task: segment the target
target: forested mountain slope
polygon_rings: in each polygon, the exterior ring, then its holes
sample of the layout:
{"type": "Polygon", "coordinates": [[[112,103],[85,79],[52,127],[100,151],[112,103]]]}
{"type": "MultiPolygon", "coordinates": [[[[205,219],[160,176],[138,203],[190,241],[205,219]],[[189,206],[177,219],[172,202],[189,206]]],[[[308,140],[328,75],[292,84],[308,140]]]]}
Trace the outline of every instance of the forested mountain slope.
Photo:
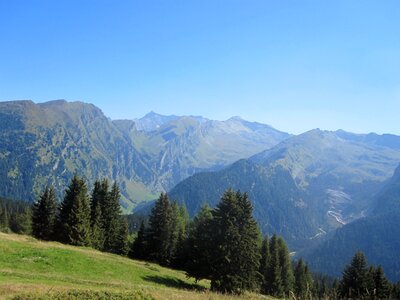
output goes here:
{"type": "Polygon", "coordinates": [[[327,273],[335,276],[339,276],[342,268],[355,251],[362,250],[369,259],[371,263],[378,265],[382,265],[388,276],[393,281],[400,281],[400,239],[399,241],[400,232],[400,166],[393,176],[379,193],[374,200],[370,216],[362,218],[339,229],[329,238],[317,247],[305,253],[313,270],[327,273]]]}
{"type": "Polygon", "coordinates": [[[341,132],[330,132],[318,130],[313,130],[303,134],[289,138],[276,146],[252,157],[246,161],[237,163],[217,173],[210,172],[196,175],[185,180],[171,190],[171,198],[185,202],[190,212],[195,213],[203,202],[207,202],[212,205],[216,202],[221,191],[229,187],[248,191],[255,207],[255,215],[265,233],[277,232],[283,235],[290,245],[306,245],[309,241],[322,236],[334,229],[368,214],[372,206],[372,195],[376,194],[391,175],[400,160],[400,152],[396,147],[377,145],[373,143],[344,138],[341,132]]]}

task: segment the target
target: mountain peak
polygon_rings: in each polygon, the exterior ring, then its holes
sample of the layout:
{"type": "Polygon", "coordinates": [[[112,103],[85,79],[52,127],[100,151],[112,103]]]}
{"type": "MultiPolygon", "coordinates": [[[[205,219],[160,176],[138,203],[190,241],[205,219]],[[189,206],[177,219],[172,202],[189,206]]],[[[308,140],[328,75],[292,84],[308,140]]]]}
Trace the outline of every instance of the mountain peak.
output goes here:
{"type": "Polygon", "coordinates": [[[160,117],[164,117],[166,116],[157,113],[152,110],[143,117],[141,119],[147,118],[160,117]]]}
{"type": "Polygon", "coordinates": [[[238,116],[233,116],[226,121],[244,121],[244,119],[242,117],[238,116]]]}

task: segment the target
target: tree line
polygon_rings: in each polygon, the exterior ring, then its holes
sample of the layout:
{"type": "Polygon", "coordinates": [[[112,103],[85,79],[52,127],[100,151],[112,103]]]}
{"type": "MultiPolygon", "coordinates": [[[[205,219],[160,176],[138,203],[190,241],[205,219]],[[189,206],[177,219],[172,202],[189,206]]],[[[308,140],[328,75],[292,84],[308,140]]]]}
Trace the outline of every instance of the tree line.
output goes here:
{"type": "Polygon", "coordinates": [[[129,236],[127,219],[122,216],[119,202],[120,194],[118,186],[115,182],[111,185],[107,179],[97,180],[90,194],[84,179],[76,175],[72,179],[61,202],[57,201],[55,190],[50,186],[45,188],[30,211],[25,203],[8,201],[0,199],[0,230],[12,225],[14,232],[29,233],[40,240],[52,240],[79,246],[89,246],[99,250],[128,256],[131,258],[149,261],[173,268],[184,270],[188,276],[198,281],[204,279],[211,280],[211,289],[218,292],[240,294],[246,291],[255,291],[281,298],[310,299],[318,298],[339,299],[351,298],[364,299],[400,299],[400,284],[393,285],[387,280],[381,267],[368,266],[364,255],[360,252],[355,255],[351,263],[344,269],[342,279],[338,280],[311,272],[303,260],[292,261],[285,241],[277,235],[262,237],[257,223],[252,216],[253,210],[251,202],[247,194],[229,189],[223,194],[217,206],[213,209],[205,204],[193,219],[190,220],[186,207],[169,200],[167,193],[161,193],[148,218],[141,221],[140,227],[132,242],[129,236]]]}
{"type": "Polygon", "coordinates": [[[56,194],[53,187],[46,187],[32,207],[32,235],[38,239],[59,241],[63,243],[79,246],[90,246],[96,249],[117,254],[126,255],[128,250],[128,226],[126,220],[122,218],[120,206],[119,202],[120,198],[120,191],[116,182],[111,187],[107,179],[99,180],[94,183],[94,187],[89,197],[87,185],[84,179],[74,175],[66,191],[63,200],[59,204],[56,198],[56,194]]]}
{"type": "Polygon", "coordinates": [[[196,216],[190,222],[185,206],[179,207],[176,203],[169,200],[167,194],[163,193],[156,202],[150,214],[147,228],[142,221],[136,240],[132,243],[129,253],[130,258],[147,260],[186,271],[187,275],[198,280],[207,279],[211,281],[211,289],[219,292],[240,294],[246,291],[260,291],[264,294],[279,297],[287,297],[294,296],[302,299],[311,298],[313,291],[313,280],[306,264],[301,260],[292,265],[287,245],[281,237],[275,236],[262,238],[258,225],[252,215],[253,210],[251,202],[246,193],[236,192],[229,189],[222,196],[218,205],[213,210],[205,204],[196,216]]]}
{"type": "Polygon", "coordinates": [[[14,200],[6,199],[0,197],[0,231],[7,232],[13,232],[23,234],[31,234],[31,209],[30,204],[24,201],[18,201],[14,200]]]}

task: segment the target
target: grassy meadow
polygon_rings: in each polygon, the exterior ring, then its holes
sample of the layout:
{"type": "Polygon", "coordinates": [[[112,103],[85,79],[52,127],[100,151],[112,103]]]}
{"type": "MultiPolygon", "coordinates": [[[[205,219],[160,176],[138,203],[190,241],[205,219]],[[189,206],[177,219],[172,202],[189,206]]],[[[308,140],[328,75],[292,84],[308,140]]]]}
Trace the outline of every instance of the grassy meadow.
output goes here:
{"type": "Polygon", "coordinates": [[[205,281],[195,283],[193,279],[188,279],[183,272],[162,267],[156,264],[133,260],[112,254],[104,253],[89,248],[64,245],[56,242],[42,242],[28,236],[0,233],[0,299],[156,299],[266,299],[268,298],[257,294],[247,294],[240,297],[216,294],[209,291],[209,283],[205,281]]]}

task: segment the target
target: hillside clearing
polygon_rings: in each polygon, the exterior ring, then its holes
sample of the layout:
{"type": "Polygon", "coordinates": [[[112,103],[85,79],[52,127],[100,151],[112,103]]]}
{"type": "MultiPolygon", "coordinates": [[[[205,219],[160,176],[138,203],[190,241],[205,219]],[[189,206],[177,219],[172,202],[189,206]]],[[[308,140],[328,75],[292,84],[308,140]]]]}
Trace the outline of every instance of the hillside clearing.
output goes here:
{"type": "Polygon", "coordinates": [[[11,299],[19,295],[19,299],[24,299],[30,295],[31,299],[47,299],[56,298],[56,294],[66,296],[58,299],[67,299],[76,292],[79,298],[91,299],[84,296],[91,294],[93,299],[97,298],[106,299],[111,296],[115,299],[251,299],[267,299],[267,297],[255,294],[247,294],[241,297],[226,296],[208,292],[209,282],[196,283],[185,276],[184,272],[177,271],[162,267],[156,264],[133,260],[112,254],[104,253],[89,248],[64,245],[56,242],[42,242],[28,236],[0,233],[0,299],[11,299]]]}

